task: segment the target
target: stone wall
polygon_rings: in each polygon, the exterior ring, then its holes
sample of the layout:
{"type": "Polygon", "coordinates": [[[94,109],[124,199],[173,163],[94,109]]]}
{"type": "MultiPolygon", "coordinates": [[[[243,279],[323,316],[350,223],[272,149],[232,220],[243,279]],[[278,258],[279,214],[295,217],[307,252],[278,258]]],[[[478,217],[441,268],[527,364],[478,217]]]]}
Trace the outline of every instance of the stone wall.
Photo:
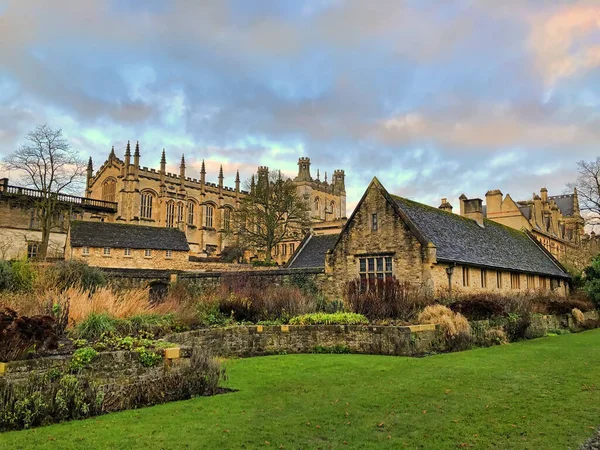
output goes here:
{"type": "Polygon", "coordinates": [[[441,336],[435,325],[418,325],[402,327],[382,326],[338,325],[284,326],[259,326],[216,328],[204,329],[169,335],[166,340],[186,346],[196,345],[205,348],[209,348],[213,354],[225,357],[238,356],[252,356],[282,353],[311,353],[318,347],[330,347],[343,346],[353,353],[409,356],[420,355],[439,350],[441,336]]]}

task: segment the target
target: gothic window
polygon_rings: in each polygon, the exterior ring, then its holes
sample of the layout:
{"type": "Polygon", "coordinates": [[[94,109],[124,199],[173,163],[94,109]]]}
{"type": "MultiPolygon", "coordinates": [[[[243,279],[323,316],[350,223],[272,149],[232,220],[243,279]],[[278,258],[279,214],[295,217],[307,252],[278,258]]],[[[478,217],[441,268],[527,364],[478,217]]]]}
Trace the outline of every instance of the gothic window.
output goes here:
{"type": "Polygon", "coordinates": [[[188,224],[193,225],[194,223],[194,203],[192,202],[188,202],[188,224]]]}
{"type": "Polygon", "coordinates": [[[336,218],[337,217],[336,212],[336,208],[335,201],[331,201],[330,207],[331,209],[332,218],[336,218]]]}
{"type": "Polygon", "coordinates": [[[178,225],[182,223],[183,223],[184,215],[184,204],[181,202],[179,202],[177,206],[177,223],[178,225]]]}
{"type": "Polygon", "coordinates": [[[211,228],[213,227],[214,206],[210,205],[206,205],[205,216],[205,226],[211,228]]]}
{"type": "Polygon", "coordinates": [[[169,227],[173,227],[174,225],[175,213],[175,206],[174,202],[170,201],[169,201],[166,206],[166,226],[169,227]]]}
{"type": "Polygon", "coordinates": [[[318,197],[314,199],[314,209],[318,216],[319,214],[319,199],[318,197]]]}
{"type": "Polygon", "coordinates": [[[223,213],[223,227],[225,231],[229,231],[231,227],[231,209],[229,208],[225,208],[223,213]]]}
{"type": "Polygon", "coordinates": [[[116,200],[116,181],[112,178],[108,178],[110,179],[105,180],[102,186],[102,200],[106,201],[115,202],[116,200]]]}
{"type": "Polygon", "coordinates": [[[143,218],[152,219],[153,203],[153,194],[149,192],[142,192],[141,197],[141,203],[140,216],[143,218]]]}

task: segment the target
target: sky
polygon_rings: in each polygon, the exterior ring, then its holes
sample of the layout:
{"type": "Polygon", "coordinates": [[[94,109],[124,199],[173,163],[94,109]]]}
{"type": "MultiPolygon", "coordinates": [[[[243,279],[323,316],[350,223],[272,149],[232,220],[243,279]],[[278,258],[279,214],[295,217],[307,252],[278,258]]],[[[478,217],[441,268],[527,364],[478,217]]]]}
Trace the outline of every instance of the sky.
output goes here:
{"type": "MultiPolygon", "coordinates": [[[[600,1],[502,0],[370,0],[138,0],[0,0],[0,157],[14,151],[38,123],[61,129],[72,145],[99,168],[113,146],[121,158],[128,140],[140,143],[141,165],[158,168],[161,150],[166,149],[168,170],[177,173],[181,154],[186,154],[187,175],[197,179],[202,159],[207,161],[207,180],[216,183],[219,165],[224,165],[225,184],[232,186],[237,168],[244,180],[261,164],[293,176],[297,173],[297,159],[310,156],[313,176],[345,169],[349,214],[374,175],[393,193],[436,206],[446,196],[457,210],[459,194],[483,198],[487,190],[499,189],[517,199],[528,199],[544,185],[552,196],[566,192],[566,183],[575,178],[577,161],[596,159],[600,142],[600,1]]],[[[0,168],[0,176],[10,175],[0,168]]]]}

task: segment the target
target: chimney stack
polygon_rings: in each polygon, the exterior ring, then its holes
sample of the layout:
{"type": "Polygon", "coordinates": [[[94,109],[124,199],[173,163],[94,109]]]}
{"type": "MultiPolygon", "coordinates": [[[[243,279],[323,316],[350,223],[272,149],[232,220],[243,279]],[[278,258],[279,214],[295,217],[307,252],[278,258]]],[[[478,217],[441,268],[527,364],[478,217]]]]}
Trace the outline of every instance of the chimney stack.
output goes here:
{"type": "Polygon", "coordinates": [[[486,200],[487,217],[492,218],[494,214],[502,212],[502,207],[503,193],[498,189],[494,189],[496,190],[491,190],[487,192],[485,196],[486,200]]]}
{"type": "Polygon", "coordinates": [[[471,219],[477,222],[479,226],[484,227],[483,216],[483,203],[482,199],[477,198],[473,199],[463,199],[462,203],[464,210],[463,216],[471,219]]]}
{"type": "Polygon", "coordinates": [[[443,198],[442,197],[440,206],[438,208],[445,211],[452,213],[453,208],[451,204],[447,201],[447,198],[443,198]]]}

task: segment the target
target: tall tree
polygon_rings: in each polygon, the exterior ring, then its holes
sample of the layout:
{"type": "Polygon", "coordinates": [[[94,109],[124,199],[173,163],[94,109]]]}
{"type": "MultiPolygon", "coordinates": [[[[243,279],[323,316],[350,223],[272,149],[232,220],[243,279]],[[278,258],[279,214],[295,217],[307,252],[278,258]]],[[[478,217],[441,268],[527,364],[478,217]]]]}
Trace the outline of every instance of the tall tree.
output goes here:
{"type": "Polygon", "coordinates": [[[576,181],[567,184],[570,189],[577,189],[580,207],[583,217],[588,225],[596,225],[600,224],[600,157],[592,161],[578,161],[577,168],[578,175],[576,181]]]}
{"type": "Polygon", "coordinates": [[[42,240],[39,252],[39,257],[46,258],[51,229],[55,226],[64,207],[59,201],[59,195],[69,192],[78,187],[84,176],[86,167],[85,163],[63,135],[61,129],[52,129],[45,124],[37,126],[34,130],[28,133],[26,140],[17,150],[4,158],[3,163],[7,169],[17,171],[20,175],[20,181],[23,186],[33,188],[39,191],[34,203],[36,217],[40,225],[42,240]]]}
{"type": "Polygon", "coordinates": [[[253,177],[245,183],[249,192],[240,202],[240,206],[233,214],[230,232],[236,235],[242,247],[251,249],[265,254],[265,262],[270,263],[272,251],[279,242],[291,239],[300,240],[310,223],[308,203],[298,194],[296,187],[291,181],[282,179],[280,171],[273,171],[269,173],[266,169],[260,168],[256,184],[253,177]]]}

